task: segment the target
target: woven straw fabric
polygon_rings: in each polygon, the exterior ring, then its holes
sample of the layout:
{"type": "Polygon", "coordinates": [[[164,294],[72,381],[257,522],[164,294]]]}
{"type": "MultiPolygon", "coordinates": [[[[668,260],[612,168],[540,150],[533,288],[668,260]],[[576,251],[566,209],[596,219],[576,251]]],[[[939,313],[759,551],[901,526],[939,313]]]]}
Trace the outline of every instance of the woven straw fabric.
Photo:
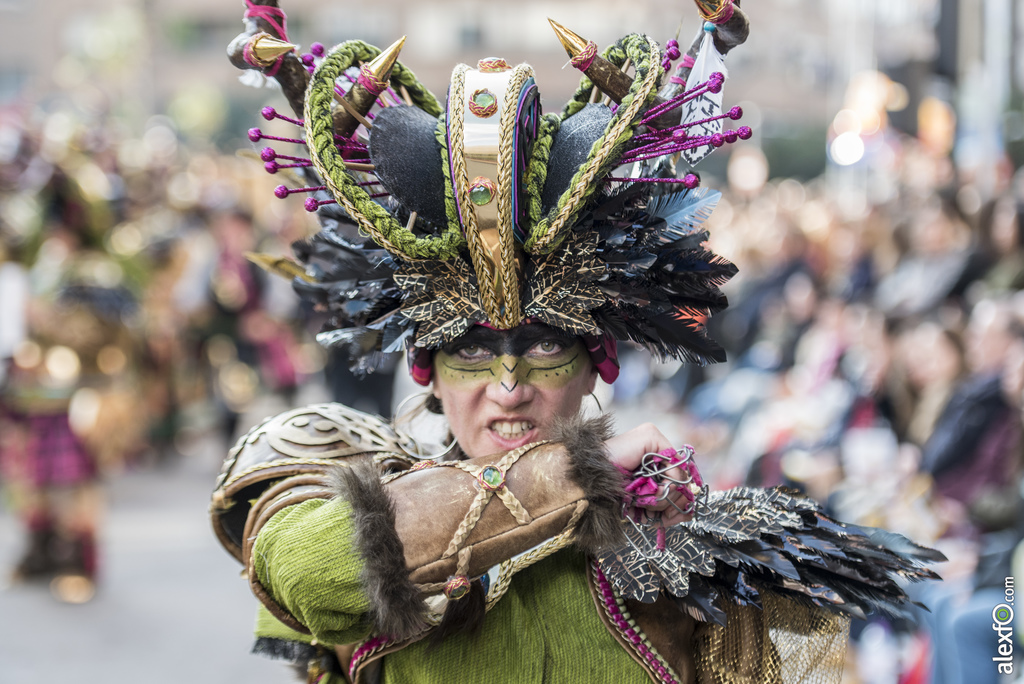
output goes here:
{"type": "Polygon", "coordinates": [[[808,607],[766,591],[762,596],[764,611],[753,607],[727,606],[727,628],[704,624],[698,629],[695,637],[697,684],[838,684],[841,680],[849,631],[849,619],[820,609],[808,607]]]}

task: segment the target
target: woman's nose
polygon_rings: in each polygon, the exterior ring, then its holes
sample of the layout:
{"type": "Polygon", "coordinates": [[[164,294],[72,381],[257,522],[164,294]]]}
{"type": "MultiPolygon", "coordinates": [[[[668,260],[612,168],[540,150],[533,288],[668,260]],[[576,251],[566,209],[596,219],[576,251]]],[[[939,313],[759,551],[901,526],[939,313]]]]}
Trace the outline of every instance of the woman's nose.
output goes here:
{"type": "Polygon", "coordinates": [[[491,399],[504,406],[515,406],[529,399],[533,389],[527,381],[528,370],[520,357],[504,356],[499,359],[495,381],[488,387],[488,394],[491,399]]]}

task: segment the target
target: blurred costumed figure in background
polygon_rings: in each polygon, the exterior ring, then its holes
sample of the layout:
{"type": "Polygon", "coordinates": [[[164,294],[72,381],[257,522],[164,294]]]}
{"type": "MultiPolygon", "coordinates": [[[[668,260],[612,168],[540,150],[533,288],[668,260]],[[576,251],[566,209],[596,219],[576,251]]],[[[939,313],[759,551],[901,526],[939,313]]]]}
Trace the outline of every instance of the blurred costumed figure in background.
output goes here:
{"type": "Polygon", "coordinates": [[[25,550],[12,571],[15,581],[48,581],[57,599],[82,603],[92,598],[98,574],[98,537],[102,512],[101,475],[120,468],[124,458],[140,451],[145,422],[139,408],[134,372],[136,342],[132,327],[141,270],[137,264],[107,252],[105,238],[115,218],[115,207],[108,197],[98,197],[84,189],[80,179],[99,170],[105,156],[85,139],[67,146],[59,163],[33,155],[31,134],[24,133],[25,154],[11,161],[13,166],[33,162],[36,173],[19,175],[5,167],[5,194],[38,207],[30,227],[3,225],[3,257],[0,261],[0,297],[5,303],[3,344],[0,348],[5,370],[0,388],[0,468],[7,497],[23,522],[26,533],[25,550]]]}

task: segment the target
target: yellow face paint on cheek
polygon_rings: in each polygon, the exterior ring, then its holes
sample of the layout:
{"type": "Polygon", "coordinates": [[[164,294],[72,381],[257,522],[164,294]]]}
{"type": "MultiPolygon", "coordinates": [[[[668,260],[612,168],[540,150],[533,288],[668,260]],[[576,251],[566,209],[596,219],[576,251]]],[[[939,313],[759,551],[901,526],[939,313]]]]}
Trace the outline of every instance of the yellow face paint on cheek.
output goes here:
{"type": "Polygon", "coordinates": [[[528,369],[525,374],[524,381],[534,386],[545,389],[560,389],[578,377],[585,368],[587,356],[586,351],[581,343],[577,342],[575,345],[556,355],[549,357],[541,358],[526,357],[520,360],[528,369]]]}
{"type": "Polygon", "coordinates": [[[461,386],[469,386],[494,381],[495,375],[492,366],[496,363],[495,359],[489,357],[484,361],[475,363],[439,350],[435,355],[434,362],[435,373],[447,384],[461,386]]]}

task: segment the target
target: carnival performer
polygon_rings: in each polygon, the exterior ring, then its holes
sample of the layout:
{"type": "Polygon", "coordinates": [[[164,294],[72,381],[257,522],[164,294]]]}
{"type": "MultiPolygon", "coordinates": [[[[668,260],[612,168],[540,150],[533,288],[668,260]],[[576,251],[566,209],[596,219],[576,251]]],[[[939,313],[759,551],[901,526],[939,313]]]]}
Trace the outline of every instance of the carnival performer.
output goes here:
{"type": "MultiPolygon", "coordinates": [[[[304,663],[308,682],[839,682],[849,618],[876,611],[905,616],[907,598],[896,579],[936,577],[922,564],[942,556],[886,532],[850,527],[826,517],[816,503],[791,491],[742,488],[712,493],[703,485],[690,447],[676,448],[651,424],[614,435],[606,418],[582,419],[581,406],[597,381],[617,378],[617,340],[632,340],[660,356],[708,364],[724,357],[704,329],[707,317],[727,303],[719,289],[736,267],[706,250],[703,224],[717,199],[692,172],[676,177],[673,154],[694,165],[713,148],[750,135],[750,129],[722,130],[723,121],[741,117],[738,107],[722,112],[723,54],[746,38],[748,22],[736,3],[697,1],[706,23],[668,84],[657,90],[680,50],[634,34],[598,54],[594,44],[551,22],[584,80],[562,115],[542,115],[532,68],[492,58],[454,68],[446,104],[439,103],[397,59],[402,40],[382,51],[355,40],[299,58],[286,41],[284,15],[274,1],[247,0],[247,29],[228,49],[236,65],[277,77],[301,121],[265,108],[262,115],[303,126],[310,159],[266,148],[260,153],[270,172],[298,169],[308,187],[278,187],[278,196],[307,191],[306,208],[319,213],[323,230],[293,246],[301,263],[264,254],[252,257],[269,269],[293,277],[296,290],[328,316],[319,341],[348,350],[358,371],[370,371],[389,353],[406,351],[413,379],[428,388],[423,407],[447,418],[452,441],[433,454],[408,430],[334,403],[300,408],[269,419],[240,440],[225,463],[210,506],[215,533],[243,564],[260,604],[256,651],[304,663]]],[[[250,140],[283,139],[253,128],[250,140]]]]}
{"type": "Polygon", "coordinates": [[[0,469],[7,498],[24,524],[27,540],[23,554],[12,571],[14,581],[48,581],[56,599],[78,604],[92,599],[98,575],[98,534],[103,510],[101,476],[118,467],[127,454],[138,448],[141,430],[130,380],[133,339],[126,319],[134,308],[134,297],[123,284],[112,285],[108,276],[112,272],[119,278],[118,264],[98,250],[82,247],[80,235],[63,226],[51,226],[32,270],[36,287],[33,292],[26,277],[20,309],[24,315],[24,338],[10,353],[7,376],[0,385],[0,469]],[[56,276],[48,281],[37,276],[42,271],[56,276]]]}

